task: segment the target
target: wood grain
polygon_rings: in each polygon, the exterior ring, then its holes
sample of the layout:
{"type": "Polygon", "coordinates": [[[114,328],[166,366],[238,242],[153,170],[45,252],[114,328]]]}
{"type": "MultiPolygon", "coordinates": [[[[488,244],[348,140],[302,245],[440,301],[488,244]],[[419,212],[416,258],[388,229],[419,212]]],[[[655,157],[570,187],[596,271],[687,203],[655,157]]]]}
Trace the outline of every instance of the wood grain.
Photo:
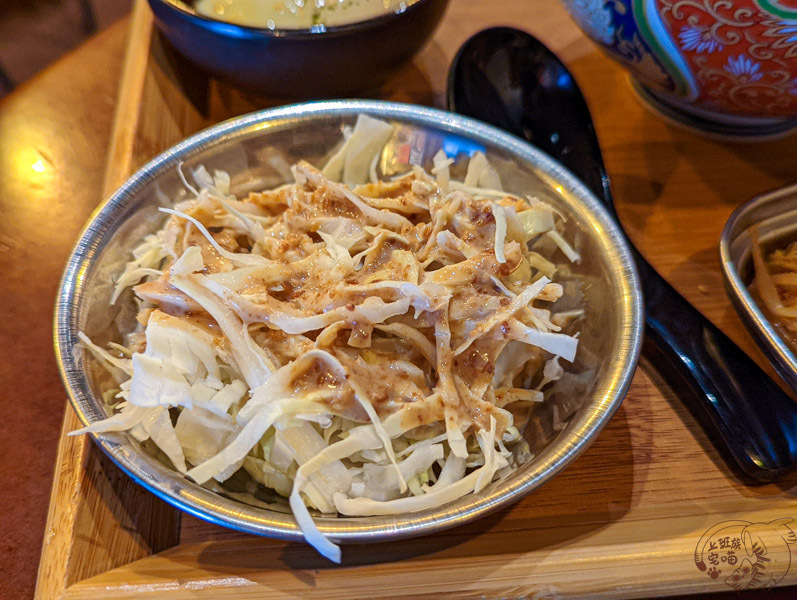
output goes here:
{"type": "Polygon", "coordinates": [[[54,598],[72,584],[175,545],[179,538],[179,521],[175,510],[139,486],[118,470],[104,454],[86,437],[68,437],[67,433],[81,427],[73,410],[68,410],[64,419],[46,533],[43,545],[36,597],[43,599],[54,598]]]}
{"type": "MultiPolygon", "coordinates": [[[[147,544],[153,548],[152,532],[137,530],[142,545],[105,561],[76,550],[82,537],[95,535],[98,524],[72,517],[73,528],[53,533],[73,559],[91,564],[66,568],[81,574],[46,589],[70,598],[297,597],[352,598],[381,597],[558,597],[627,598],[728,591],[723,578],[712,579],[695,567],[693,555],[698,538],[715,523],[733,518],[762,523],[784,517],[797,518],[797,475],[775,485],[747,487],[732,473],[679,399],[684,390],[674,389],[657,369],[656,353],[648,346],[622,408],[586,453],[557,478],[511,507],[468,526],[416,540],[365,547],[345,547],[343,566],[331,566],[306,546],[246,536],[181,515],[179,545],[147,557],[147,544]]],[[[508,0],[498,9],[489,3],[454,0],[436,37],[413,62],[371,97],[443,106],[445,75],[452,56],[469,35],[486,26],[509,23],[527,28],[566,60],[584,90],[593,112],[621,218],[639,249],[683,294],[771,372],[734,313],[722,288],[717,251],[719,231],[733,208],[752,195],[794,180],[795,138],[748,146],[710,142],[661,122],[641,106],[628,85],[625,73],[593,48],[554,0],[508,0]]],[[[133,29],[123,87],[141,94],[134,102],[127,97],[119,107],[106,182],[113,186],[151,158],[196,130],[230,117],[277,104],[276,100],[247,95],[199,73],[143,26],[133,29]]],[[[97,499],[75,487],[86,472],[85,464],[68,455],[77,451],[63,439],[53,507],[71,497],[79,510],[95,515],[97,499]]],[[[42,577],[61,568],[62,557],[54,551],[42,559],[42,577]]],[[[111,513],[102,513],[101,528],[126,528],[111,513]]],[[[797,566],[778,584],[797,585],[797,566]]],[[[136,8],[140,24],[145,22],[143,0],[136,8]]],[[[82,452],[98,454],[92,445],[82,452]]]]}
{"type": "MultiPolygon", "coordinates": [[[[52,598],[73,583],[174,545],[178,541],[179,519],[176,510],[137,486],[118,471],[108,458],[84,437],[67,437],[66,433],[82,426],[70,408],[66,413],[58,450],[58,459],[36,594],[38,598],[52,598]]],[[[101,197],[108,197],[140,164],[134,162],[144,137],[138,135],[140,122],[148,117],[160,123],[159,134],[163,136],[179,135],[179,131],[197,129],[190,116],[173,122],[163,118],[166,113],[148,113],[142,106],[145,89],[157,89],[163,99],[156,107],[161,108],[164,101],[177,98],[180,93],[175,73],[163,55],[160,39],[155,37],[152,14],[145,2],[137,2],[133,11],[120,86],[101,197]]],[[[195,114],[190,104],[182,102],[186,107],[182,115],[195,114]]]]}
{"type": "MultiPolygon", "coordinates": [[[[0,575],[0,599],[33,598],[64,413],[66,396],[53,354],[52,311],[54,299],[65,261],[86,218],[101,199],[100,187],[105,173],[106,154],[126,42],[127,22],[122,22],[102,32],[59,62],[0,100],[0,300],[0,502],[0,575]]],[[[3,3],[0,13],[7,15],[7,3],[3,3]]]]}
{"type": "MultiPolygon", "coordinates": [[[[639,520],[619,520],[606,529],[557,522],[541,525],[535,521],[513,519],[516,510],[499,523],[493,518],[484,524],[492,527],[470,533],[437,534],[433,543],[420,545],[409,542],[398,543],[388,552],[379,552],[375,561],[372,548],[347,548],[348,560],[343,566],[332,568],[303,547],[290,547],[255,538],[187,544],[79,583],[68,590],[65,598],[122,598],[137,594],[161,598],[324,598],[329,600],[359,598],[551,598],[582,597],[611,599],[666,596],[676,593],[705,593],[706,576],[695,568],[686,573],[684,565],[689,559],[679,537],[672,538],[673,531],[699,538],[707,525],[703,514],[659,513],[654,520],[645,523],[647,537],[639,537],[639,520]],[[562,543],[563,537],[580,541],[574,545],[562,543]]],[[[757,521],[768,518],[769,513],[746,512],[736,516],[757,521]]]]}
{"type": "Polygon", "coordinates": [[[154,32],[152,13],[145,3],[136,3],[131,18],[124,64],[114,116],[114,123],[108,153],[108,166],[102,188],[102,197],[108,197],[135,170],[131,164],[141,108],[140,101],[149,70],[149,50],[154,32]]]}
{"type": "MultiPolygon", "coordinates": [[[[35,594],[36,598],[45,599],[56,598],[71,584],[173,546],[179,540],[179,518],[176,510],[132,482],[86,437],[68,437],[66,433],[82,427],[72,408],[66,407],[58,445],[57,458],[35,594]]],[[[145,3],[138,3],[131,18],[130,31],[120,86],[120,100],[117,104],[109,148],[108,167],[105,171],[100,199],[109,195],[132,171],[130,163],[138,113],[139,102],[130,102],[130,98],[140,97],[149,68],[148,51],[153,28],[151,14],[145,3]]]]}

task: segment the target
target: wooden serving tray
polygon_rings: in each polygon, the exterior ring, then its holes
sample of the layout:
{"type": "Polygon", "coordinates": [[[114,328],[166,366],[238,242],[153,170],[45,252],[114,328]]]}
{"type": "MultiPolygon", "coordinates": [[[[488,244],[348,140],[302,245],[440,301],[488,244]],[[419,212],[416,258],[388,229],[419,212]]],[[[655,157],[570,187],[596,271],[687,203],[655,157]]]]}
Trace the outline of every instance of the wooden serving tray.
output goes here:
{"type": "MultiPolygon", "coordinates": [[[[207,524],[170,507],[126,478],[86,437],[65,437],[80,425],[72,409],[66,410],[37,587],[37,598],[286,598],[629,598],[731,591],[726,580],[742,562],[745,525],[797,518],[797,475],[775,485],[747,487],[730,471],[655,366],[648,347],[622,407],[592,446],[565,472],[512,507],[467,526],[431,536],[387,544],[345,547],[343,565],[332,565],[305,545],[254,537],[207,524]],[[733,521],[697,549],[708,570],[697,568],[694,553],[705,532],[724,521],[733,521]],[[736,564],[728,553],[734,543],[736,564]]],[[[720,229],[733,208],[752,194],[783,185],[793,178],[794,139],[751,146],[714,143],[668,126],[639,106],[622,71],[586,42],[555,0],[506,0],[500,3],[454,0],[437,35],[417,59],[371,97],[443,106],[446,69],[458,46],[475,31],[496,23],[524,26],[547,43],[566,60],[589,97],[622,219],[640,249],[682,292],[772,373],[748,337],[723,292],[716,249],[720,229]]],[[[186,136],[223,119],[277,103],[243,94],[206,78],[173,54],[154,30],[147,3],[141,0],[135,5],[106,177],[105,198],[144,162],[186,136]]],[[[768,548],[772,585],[797,585],[797,566],[789,567],[797,548],[781,523],[749,529],[768,548]]]]}

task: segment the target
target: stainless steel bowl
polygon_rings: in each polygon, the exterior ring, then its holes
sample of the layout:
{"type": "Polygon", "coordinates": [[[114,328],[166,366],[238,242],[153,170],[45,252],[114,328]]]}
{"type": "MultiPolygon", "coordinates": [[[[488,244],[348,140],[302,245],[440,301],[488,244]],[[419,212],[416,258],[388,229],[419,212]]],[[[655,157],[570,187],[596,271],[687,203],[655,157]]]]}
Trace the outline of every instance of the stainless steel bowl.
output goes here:
{"type": "Polygon", "coordinates": [[[744,323],[753,337],[784,380],[797,392],[797,358],[762,311],[747,288],[754,278],[751,249],[752,245],[751,230],[757,227],[759,243],[766,249],[782,244],[787,240],[797,240],[797,184],[753,198],[737,209],[729,218],[721,235],[720,250],[723,274],[727,292],[744,323]]]}
{"type": "MultiPolygon", "coordinates": [[[[428,161],[439,146],[467,151],[483,148],[509,191],[530,193],[554,204],[568,219],[568,238],[574,241],[583,258],[571,277],[580,281],[587,314],[573,376],[560,380],[526,432],[536,456],[514,473],[482,490],[436,509],[397,516],[357,518],[323,516],[316,520],[322,532],[343,543],[381,541],[429,533],[468,522],[519,499],[561,471],[588,446],[619,406],[631,380],[638,356],[643,322],[639,282],[626,242],[606,211],[581,182],[551,158],[521,140],[479,122],[442,111],[410,105],[362,101],[339,101],[298,105],[256,113],[228,121],[189,138],[146,165],[99,208],[83,232],[66,267],[57,299],[55,343],[59,366],[74,409],[85,424],[107,416],[101,397],[103,370],[85,355],[80,361],[74,351],[79,329],[99,343],[118,338],[135,316],[131,300],[110,308],[111,277],[118,272],[134,244],[164,222],[156,207],[172,204],[186,195],[178,174],[178,165],[224,169],[231,173],[234,193],[278,185],[291,177],[286,167],[301,157],[318,164],[341,139],[342,124],[352,124],[360,112],[396,123],[397,132],[391,146],[415,164],[428,161]]],[[[205,520],[250,533],[288,539],[303,539],[290,511],[281,504],[267,508],[251,506],[197,485],[160,463],[127,434],[94,435],[101,448],[132,478],[164,500],[205,520]]]]}

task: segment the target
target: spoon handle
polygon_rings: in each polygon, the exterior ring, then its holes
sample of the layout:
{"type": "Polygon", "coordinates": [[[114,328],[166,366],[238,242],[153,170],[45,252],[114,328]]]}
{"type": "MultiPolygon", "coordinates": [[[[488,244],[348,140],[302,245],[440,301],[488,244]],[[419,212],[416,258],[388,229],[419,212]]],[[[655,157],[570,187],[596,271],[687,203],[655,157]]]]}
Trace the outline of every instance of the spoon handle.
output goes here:
{"type": "MultiPolygon", "coordinates": [[[[646,332],[676,374],[689,386],[691,393],[681,394],[682,400],[700,422],[716,448],[734,461],[747,477],[759,482],[775,481],[797,466],[797,403],[784,393],[753,360],[660,276],[628,239],[642,281],[646,315],[646,332]]],[[[578,145],[575,137],[569,138],[567,133],[555,144],[547,144],[543,136],[537,136],[534,141],[544,150],[556,156],[602,200],[622,229],[622,223],[617,215],[596,136],[591,124],[586,129],[590,143],[578,145]]]]}
{"type": "MultiPolygon", "coordinates": [[[[681,394],[681,398],[703,427],[716,448],[735,462],[745,476],[759,482],[775,481],[797,466],[797,403],[784,393],[754,361],[668,283],[628,240],[642,281],[646,315],[646,332],[675,374],[689,386],[691,393],[681,394]]],[[[622,223],[617,215],[607,177],[601,160],[594,157],[593,161],[599,160],[598,170],[592,165],[585,169],[568,158],[566,163],[604,202],[622,228],[622,223]]]]}
{"type": "MultiPolygon", "coordinates": [[[[716,448],[735,462],[745,476],[759,482],[770,482],[778,479],[797,466],[797,404],[781,390],[753,360],[660,276],[628,239],[642,282],[646,316],[646,332],[676,375],[689,385],[691,393],[680,394],[681,398],[701,424],[716,448]]],[[[577,144],[576,138],[565,139],[564,143],[546,144],[541,135],[534,139],[541,148],[557,157],[602,200],[622,229],[622,223],[617,215],[597,140],[590,123],[587,129],[591,143],[575,151],[562,152],[561,148],[574,149],[577,144]]]]}
{"type": "Polygon", "coordinates": [[[797,404],[776,385],[753,360],[677,292],[637,252],[637,265],[642,279],[646,306],[646,322],[648,335],[670,364],[692,390],[693,394],[682,394],[682,398],[704,426],[714,445],[731,456],[745,475],[759,482],[774,481],[793,468],[797,462],[797,404]]]}
{"type": "MultiPolygon", "coordinates": [[[[701,423],[716,448],[733,460],[747,477],[759,482],[775,481],[797,465],[797,404],[780,389],[753,360],[682,296],[647,262],[629,240],[643,287],[646,316],[646,332],[676,374],[689,386],[691,393],[681,394],[682,399],[701,423]]],[[[561,153],[562,144],[547,145],[535,139],[542,149],[561,159],[606,205],[622,228],[622,224],[616,212],[596,136],[591,132],[592,148],[582,148],[580,152],[561,153]]],[[[577,141],[572,138],[569,148],[575,147],[577,141]]]]}

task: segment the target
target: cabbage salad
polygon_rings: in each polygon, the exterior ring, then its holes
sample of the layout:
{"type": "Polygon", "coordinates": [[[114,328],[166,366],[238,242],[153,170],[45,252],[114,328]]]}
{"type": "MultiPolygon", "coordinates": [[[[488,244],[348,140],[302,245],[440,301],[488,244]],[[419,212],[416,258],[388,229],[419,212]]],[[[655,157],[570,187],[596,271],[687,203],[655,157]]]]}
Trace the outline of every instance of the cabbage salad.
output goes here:
{"type": "Polygon", "coordinates": [[[242,469],[256,483],[286,497],[306,540],[328,559],[340,562],[341,549],[318,531],[310,512],[356,516],[402,514],[436,507],[479,491],[531,458],[522,431],[535,404],[543,402],[546,385],[563,375],[560,361],[573,361],[579,341],[561,329],[584,311],[551,313],[550,306],[563,295],[555,257],[578,261],[578,254],[562,235],[563,217],[546,203],[502,192],[498,176],[481,152],[470,157],[463,182],[452,178],[453,160],[438,152],[431,173],[418,168],[390,180],[377,180],[376,163],[394,128],[388,124],[362,115],[353,130],[346,128],[344,144],[321,171],[302,160],[292,168],[294,182],[239,199],[231,195],[229,174],[200,168],[193,172],[194,185],[183,179],[191,198],[163,211],[169,215],[162,230],[145,238],[117,280],[112,302],[130,285],[139,304],[138,327],[120,343],[100,348],[81,333],[81,343],[116,376],[118,388],[106,395],[114,414],[73,433],[127,431],[139,441],[151,440],[181,474],[212,489],[242,469]]]}

